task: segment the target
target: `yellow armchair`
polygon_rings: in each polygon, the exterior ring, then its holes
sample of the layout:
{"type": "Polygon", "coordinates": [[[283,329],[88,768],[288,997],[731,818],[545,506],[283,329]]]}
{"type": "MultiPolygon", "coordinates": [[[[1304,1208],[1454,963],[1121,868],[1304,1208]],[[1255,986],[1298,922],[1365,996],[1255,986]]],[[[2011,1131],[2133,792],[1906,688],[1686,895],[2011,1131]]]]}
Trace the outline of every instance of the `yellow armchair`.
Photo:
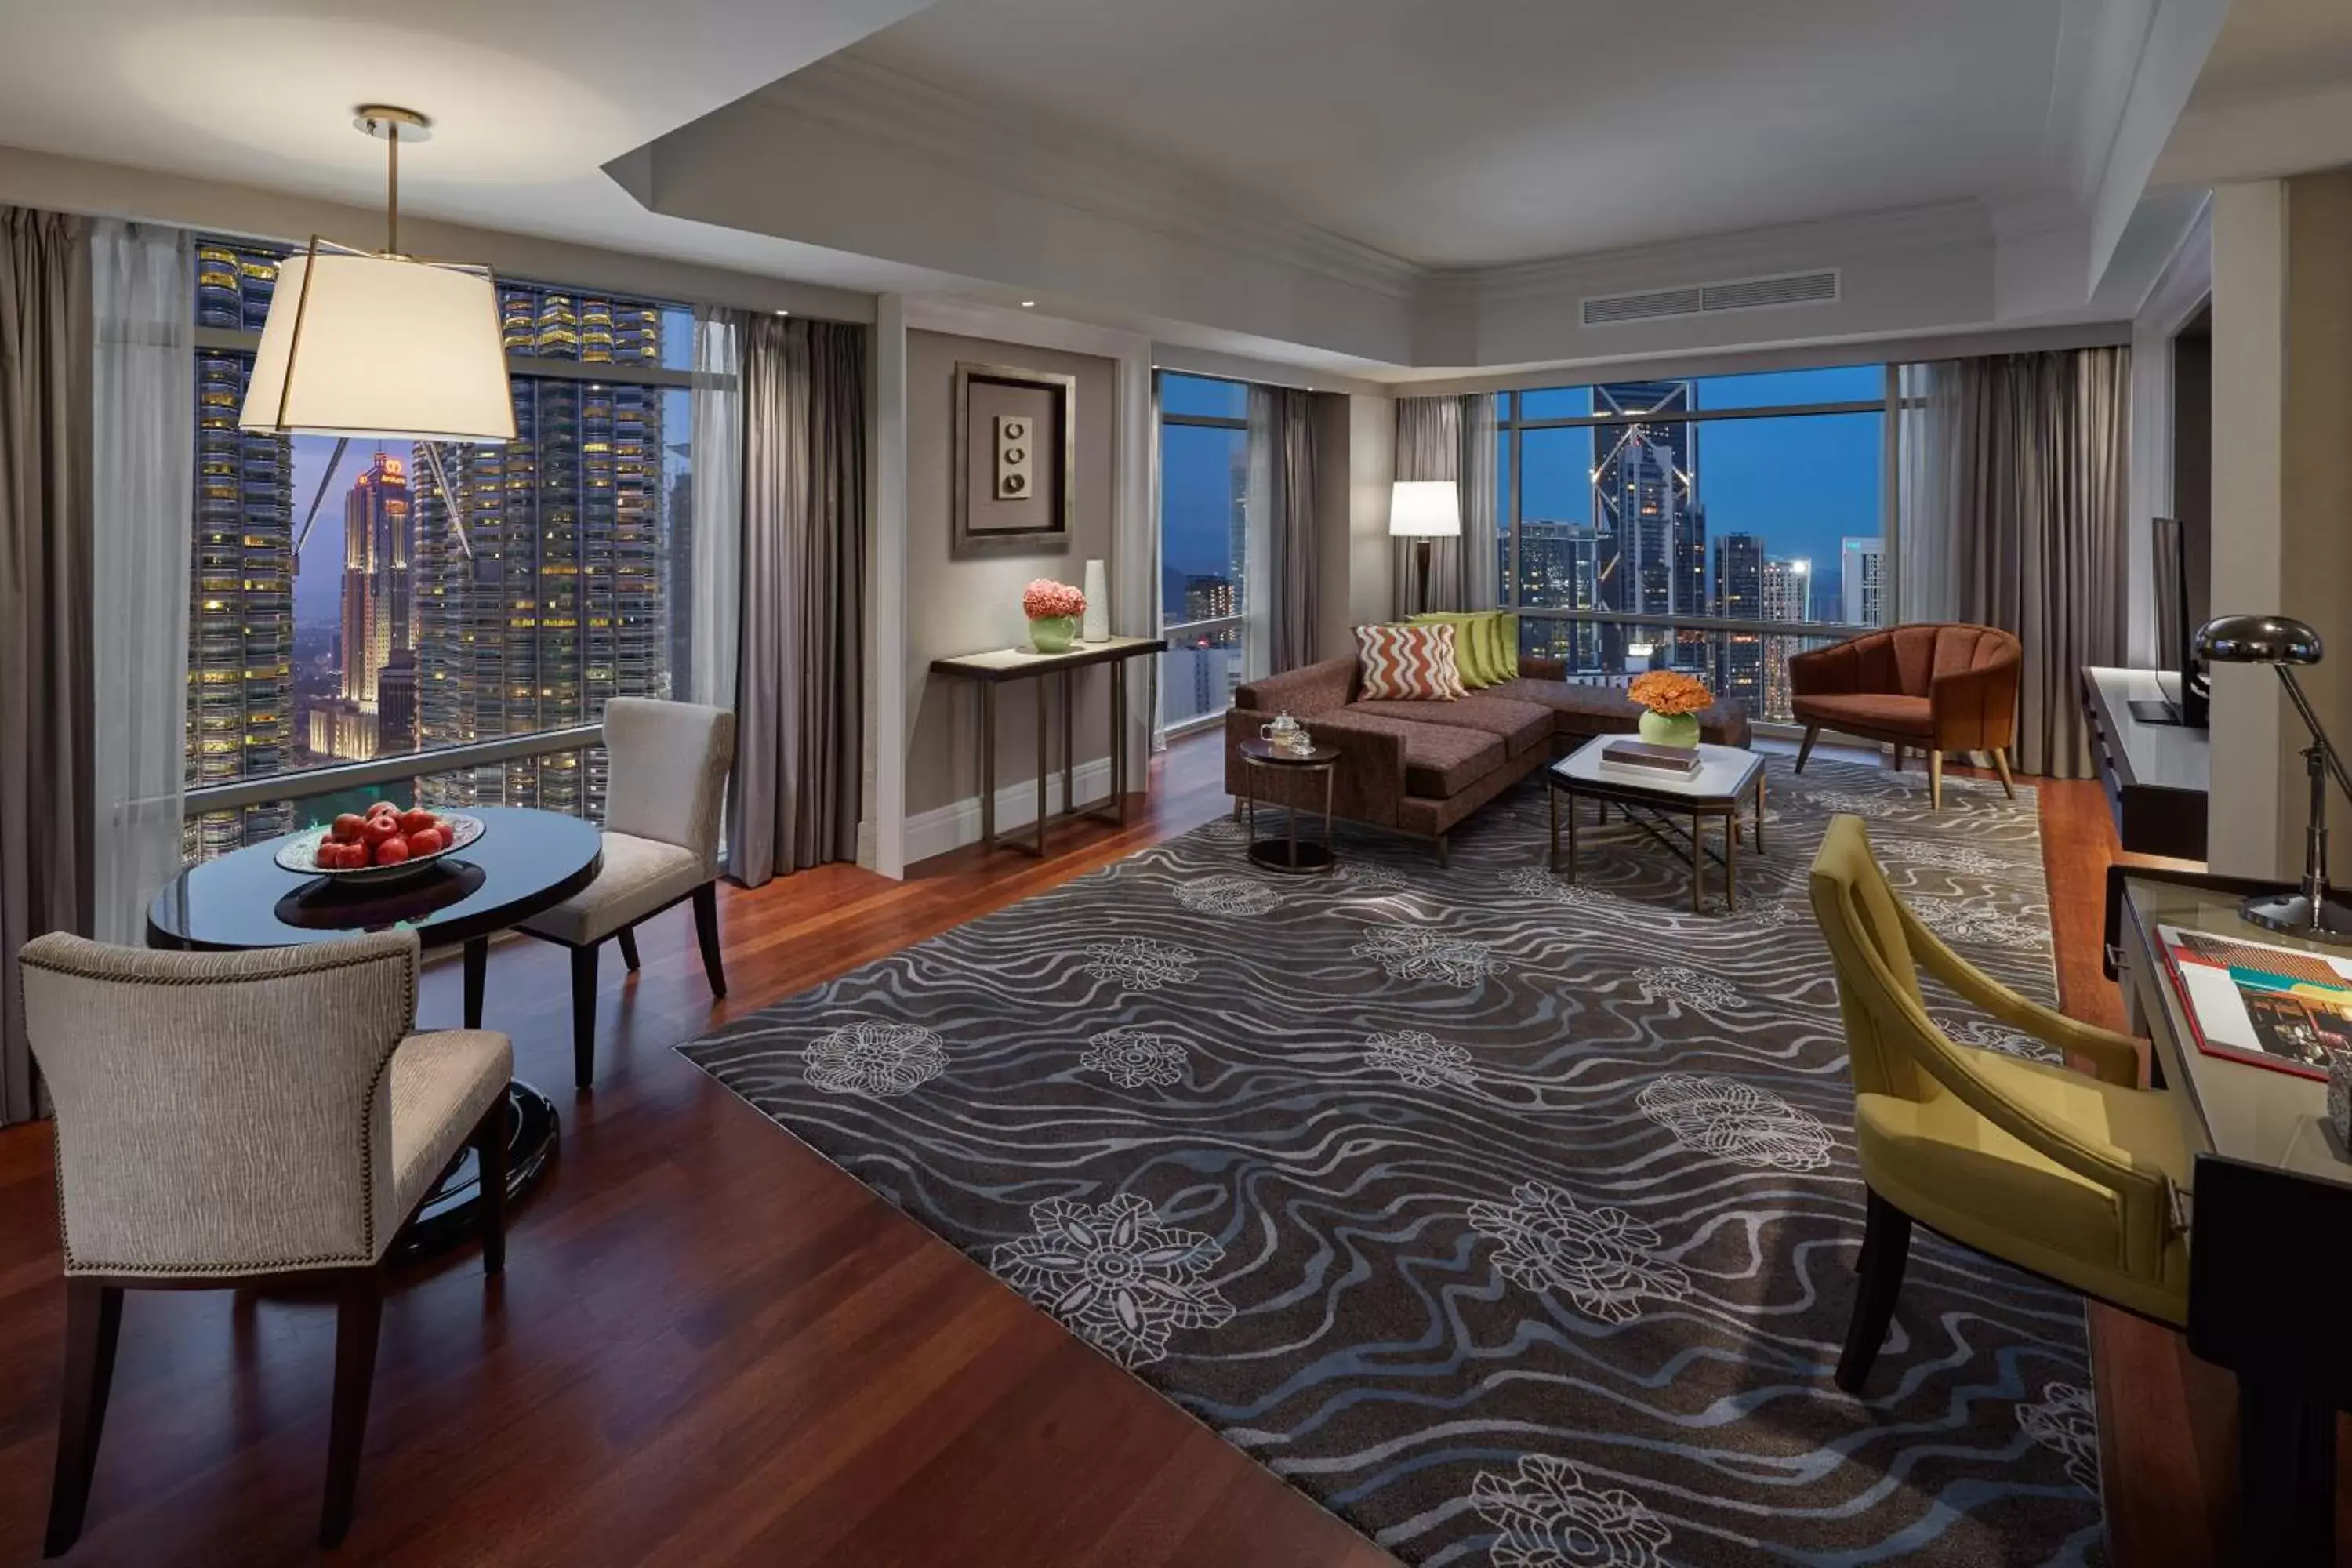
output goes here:
{"type": "Polygon", "coordinates": [[[1811,897],[1836,970],[1854,1089],[1856,1147],[1868,1194],[1860,1285],[1837,1379],[1849,1393],[1860,1392],[1894,1315],[1914,1220],[1976,1249],[2143,1315],[2179,1326],[2187,1318],[2187,1236],[2175,1220],[2174,1191],[2187,1187],[2190,1165],[2177,1115],[2164,1093],[2137,1089],[2139,1056],[2132,1039],[2071,1020],[2004,987],[1947,947],[1895,895],[1873,855],[1862,820],[1846,815],[1833,818],[1811,870],[1811,897]],[[1927,1016],[1919,984],[1921,969],[2000,1021],[2090,1062],[2094,1075],[1955,1043],[1927,1016]]]}

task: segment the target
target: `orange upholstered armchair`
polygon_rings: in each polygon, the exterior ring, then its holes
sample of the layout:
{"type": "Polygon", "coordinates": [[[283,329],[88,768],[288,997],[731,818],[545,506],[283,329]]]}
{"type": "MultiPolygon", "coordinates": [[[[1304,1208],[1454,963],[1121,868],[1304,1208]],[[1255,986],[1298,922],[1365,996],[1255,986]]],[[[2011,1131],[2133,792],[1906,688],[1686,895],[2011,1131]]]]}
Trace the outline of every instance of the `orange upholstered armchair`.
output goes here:
{"type": "Polygon", "coordinates": [[[1832,647],[1794,656],[1788,661],[1794,717],[1806,727],[1796,768],[1801,772],[1821,730],[1827,728],[1894,745],[1898,771],[1906,748],[1916,747],[1928,753],[1931,807],[1940,809],[1943,759],[1947,752],[1990,752],[2008,794],[2014,796],[2008,755],[2016,721],[2021,658],[2021,642],[2006,630],[1968,624],[1917,624],[1871,633],[1832,647]]]}

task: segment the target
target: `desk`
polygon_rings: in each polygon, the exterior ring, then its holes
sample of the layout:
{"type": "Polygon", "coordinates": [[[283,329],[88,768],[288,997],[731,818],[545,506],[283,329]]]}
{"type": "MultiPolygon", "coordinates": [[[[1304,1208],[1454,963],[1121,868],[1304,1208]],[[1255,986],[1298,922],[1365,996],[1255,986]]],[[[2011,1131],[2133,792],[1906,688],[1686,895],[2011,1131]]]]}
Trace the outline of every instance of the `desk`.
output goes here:
{"type": "Polygon", "coordinates": [[[1059,687],[1061,705],[1063,798],[1066,816],[1108,815],[1122,826],[1126,824],[1127,733],[1126,661],[1160,652],[1165,645],[1157,638],[1116,636],[1100,642],[1073,645],[1066,652],[1047,654],[1019,647],[934,659],[929,672],[977,683],[981,710],[979,746],[982,849],[995,847],[996,738],[997,689],[1006,681],[1035,679],[1037,741],[1036,805],[1034,843],[1017,846],[1043,858],[1048,821],[1049,735],[1046,690],[1051,677],[1059,687]],[[1111,809],[1078,812],[1074,804],[1071,678],[1074,671],[1098,663],[1111,666],[1111,809]]]}
{"type": "Polygon", "coordinates": [[[2235,1373],[2241,1395],[2240,1463],[2245,1561],[2270,1568],[2334,1564],[2336,1411],[2352,1408],[2352,1163],[2341,1156],[2326,1121],[2325,1083],[2200,1052],[2157,948],[2158,924],[2210,931],[2277,945],[2331,952],[2249,925],[2236,916],[2237,901],[2258,885],[2179,872],[2138,871],[2118,867],[2110,871],[2110,957],[2136,1028],[2147,1033],[2195,1163],[2188,1209],[2190,1261],[2189,1343],[2198,1356],[2235,1373]]]}
{"type": "Polygon", "coordinates": [[[2109,799],[2122,847],[2130,852],[2200,860],[2205,859],[2210,767],[2210,732],[2202,729],[2151,723],[2134,716],[2132,701],[2163,700],[2168,688],[2156,670],[2088,666],[2082,669],[2084,708],[2091,728],[2091,748],[2096,771],[2109,799]]]}

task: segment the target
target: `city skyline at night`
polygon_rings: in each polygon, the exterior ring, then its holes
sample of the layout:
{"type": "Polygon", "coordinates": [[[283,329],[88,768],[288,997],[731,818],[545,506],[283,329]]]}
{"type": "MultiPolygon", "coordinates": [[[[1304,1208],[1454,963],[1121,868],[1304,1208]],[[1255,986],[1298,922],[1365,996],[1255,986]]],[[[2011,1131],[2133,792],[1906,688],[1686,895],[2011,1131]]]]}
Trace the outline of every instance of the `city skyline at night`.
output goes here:
{"type": "MultiPolygon", "coordinates": [[[[680,307],[506,281],[499,292],[519,434],[511,444],[441,447],[442,469],[462,499],[463,541],[423,447],[410,443],[270,436],[236,428],[251,354],[225,347],[198,351],[196,577],[192,616],[187,781],[194,785],[593,722],[614,695],[669,696],[674,651],[690,641],[677,622],[691,596],[675,580],[692,561],[677,534],[691,496],[684,389],[630,367],[673,367],[690,316],[680,307]],[[553,361],[544,374],[520,367],[553,361]]],[[[602,808],[602,753],[566,752],[420,779],[416,794],[436,805],[535,805],[595,816],[602,808]]],[[[212,240],[199,249],[198,323],[248,334],[261,329],[276,281],[275,252],[212,240]]],[[[293,828],[298,808],[283,803],[203,816],[191,826],[189,850],[201,858],[293,828]]]]}

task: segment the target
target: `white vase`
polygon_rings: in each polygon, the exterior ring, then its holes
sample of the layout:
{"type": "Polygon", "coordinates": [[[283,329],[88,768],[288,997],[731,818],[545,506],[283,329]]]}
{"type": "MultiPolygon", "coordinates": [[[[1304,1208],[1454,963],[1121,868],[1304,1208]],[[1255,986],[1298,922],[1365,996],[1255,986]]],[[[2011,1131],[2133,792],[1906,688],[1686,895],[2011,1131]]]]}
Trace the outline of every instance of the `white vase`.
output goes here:
{"type": "Polygon", "coordinates": [[[1110,637],[1109,598],[1106,563],[1099,559],[1090,559],[1086,563],[1083,587],[1086,602],[1080,638],[1088,643],[1104,642],[1110,637]]]}

